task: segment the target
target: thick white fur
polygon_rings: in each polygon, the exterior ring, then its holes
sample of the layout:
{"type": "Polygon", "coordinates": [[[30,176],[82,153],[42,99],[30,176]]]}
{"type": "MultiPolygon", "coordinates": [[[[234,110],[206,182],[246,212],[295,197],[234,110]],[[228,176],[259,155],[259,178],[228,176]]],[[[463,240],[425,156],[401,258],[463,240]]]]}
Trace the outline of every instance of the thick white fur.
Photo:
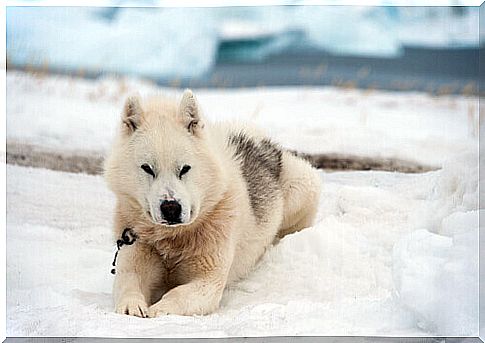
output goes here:
{"type": "Polygon", "coordinates": [[[116,312],[143,317],[153,317],[165,314],[191,315],[211,313],[217,309],[226,285],[247,275],[267,248],[278,238],[312,225],[317,209],[320,191],[320,180],[315,170],[306,162],[285,151],[282,157],[281,192],[271,204],[271,210],[262,222],[258,222],[253,214],[246,185],[239,163],[233,158],[234,150],[227,143],[228,132],[236,128],[251,137],[262,137],[258,130],[234,124],[213,125],[204,121],[194,96],[190,91],[186,91],[180,103],[163,99],[150,99],[143,102],[138,98],[129,98],[123,113],[123,122],[105,167],[105,179],[117,198],[114,226],[114,235],[117,240],[124,228],[131,226],[139,237],[135,244],[122,247],[119,253],[113,292],[116,312]],[[156,223],[147,213],[152,194],[163,193],[166,187],[171,187],[193,211],[193,216],[184,224],[171,227],[156,223]],[[140,169],[140,165],[154,158],[159,168],[158,180],[154,181],[140,169]],[[192,168],[182,181],[176,178],[172,166],[190,161],[192,168]]]}

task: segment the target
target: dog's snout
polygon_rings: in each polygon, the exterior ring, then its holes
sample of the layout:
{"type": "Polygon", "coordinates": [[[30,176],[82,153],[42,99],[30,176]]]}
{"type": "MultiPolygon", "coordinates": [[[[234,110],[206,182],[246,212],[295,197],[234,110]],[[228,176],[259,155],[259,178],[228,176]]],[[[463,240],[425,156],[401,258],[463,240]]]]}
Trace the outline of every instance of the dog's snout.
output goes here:
{"type": "Polygon", "coordinates": [[[173,200],[165,200],[160,203],[160,207],[161,213],[163,217],[168,223],[169,224],[174,224],[181,223],[181,213],[182,209],[180,204],[177,201],[173,200]]]}

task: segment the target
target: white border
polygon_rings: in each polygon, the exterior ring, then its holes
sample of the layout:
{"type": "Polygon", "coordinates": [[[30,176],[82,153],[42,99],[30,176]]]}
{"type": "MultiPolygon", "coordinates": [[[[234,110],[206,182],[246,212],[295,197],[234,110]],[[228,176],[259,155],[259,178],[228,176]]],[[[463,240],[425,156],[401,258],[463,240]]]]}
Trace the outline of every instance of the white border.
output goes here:
{"type": "Polygon", "coordinates": [[[0,232],[2,233],[0,236],[0,286],[0,339],[4,342],[6,335],[6,9],[4,4],[0,8],[0,25],[2,28],[2,33],[0,37],[0,43],[2,54],[1,60],[2,70],[0,84],[0,104],[1,108],[0,115],[1,120],[0,127],[0,138],[2,142],[0,153],[2,160],[0,164],[0,213],[5,213],[5,217],[0,215],[0,232]]]}
{"type": "Polygon", "coordinates": [[[69,1],[63,0],[6,0],[6,6],[76,6],[117,7],[207,7],[240,6],[260,6],[283,5],[318,5],[373,6],[480,6],[484,0],[360,0],[262,0],[159,0],[83,0],[73,0],[69,1]]]}
{"type": "Polygon", "coordinates": [[[2,54],[1,63],[3,70],[0,82],[0,103],[1,109],[0,138],[2,142],[0,150],[2,161],[0,165],[0,209],[5,215],[0,221],[0,229],[3,234],[0,238],[0,290],[0,341],[4,341],[6,337],[6,238],[6,7],[11,6],[71,6],[114,7],[207,7],[260,6],[293,5],[329,5],[362,6],[480,6],[484,0],[360,0],[244,0],[157,0],[153,1],[119,0],[72,0],[68,2],[64,0],[7,0],[0,8],[0,21],[1,29],[0,42],[2,54]]]}

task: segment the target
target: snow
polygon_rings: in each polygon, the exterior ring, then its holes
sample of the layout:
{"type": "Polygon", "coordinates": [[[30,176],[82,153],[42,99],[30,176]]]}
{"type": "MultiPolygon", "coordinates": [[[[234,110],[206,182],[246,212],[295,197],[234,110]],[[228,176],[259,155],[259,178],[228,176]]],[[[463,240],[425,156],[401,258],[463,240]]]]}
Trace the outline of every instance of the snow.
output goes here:
{"type": "MultiPolygon", "coordinates": [[[[195,92],[208,119],[216,121],[221,120],[238,119],[253,123],[265,129],[269,135],[289,148],[312,153],[337,153],[375,157],[399,158],[438,167],[453,156],[476,149],[478,132],[478,99],[455,96],[437,97],[419,93],[394,93],[357,90],[345,90],[329,87],[291,87],[287,88],[256,88],[250,89],[196,90],[195,92]],[[299,135],[295,134],[294,127],[298,127],[299,135]]],[[[7,77],[7,141],[18,141],[51,149],[74,150],[89,150],[103,153],[107,151],[117,126],[123,102],[129,94],[180,96],[182,92],[166,88],[158,88],[153,84],[135,79],[105,77],[95,80],[29,74],[22,72],[8,72],[7,77]]]]}
{"type": "MultiPolygon", "coordinates": [[[[341,172],[320,172],[323,188],[315,226],[286,237],[268,250],[248,278],[229,286],[224,293],[220,310],[213,314],[201,317],[166,316],[153,319],[144,319],[114,314],[111,294],[113,277],[110,271],[115,250],[111,229],[114,198],[100,177],[7,165],[7,336],[190,337],[293,335],[395,335],[418,336],[429,335],[476,336],[478,329],[478,159],[477,145],[478,99],[462,97],[434,97],[417,93],[369,92],[331,88],[262,88],[234,90],[201,90],[197,92],[206,116],[213,120],[236,118],[251,121],[267,129],[271,135],[285,146],[309,152],[333,152],[401,158],[434,165],[440,169],[422,174],[410,174],[369,171],[341,172]]],[[[91,80],[7,72],[7,141],[32,144],[39,147],[65,151],[106,151],[117,123],[123,99],[128,93],[181,95],[177,90],[159,88],[140,80],[107,78],[91,80]]]]}
{"type": "Polygon", "coordinates": [[[459,187],[436,197],[432,193],[444,180],[456,179],[458,185],[469,183],[476,186],[477,180],[464,178],[464,169],[473,168],[473,159],[469,158],[464,163],[450,168],[424,174],[406,174],[379,172],[321,173],[324,188],[316,226],[286,237],[270,249],[247,279],[232,285],[225,291],[220,310],[214,314],[202,317],[167,316],[154,319],[142,319],[114,314],[111,296],[112,276],[109,272],[114,250],[110,228],[113,199],[100,176],[90,176],[7,165],[7,321],[7,336],[204,337],[282,335],[473,335],[477,333],[477,237],[478,215],[476,198],[463,209],[459,203],[470,194],[460,192],[459,187]],[[445,214],[435,212],[430,204],[437,201],[449,208],[445,214]],[[423,229],[430,217],[441,224],[433,228],[423,229]]]}
{"type": "MultiPolygon", "coordinates": [[[[418,229],[399,241],[394,248],[393,266],[395,287],[402,304],[416,314],[417,325],[425,330],[446,335],[467,336],[477,324],[478,316],[478,229],[479,225],[477,207],[478,196],[477,171],[476,165],[471,168],[472,176],[463,168],[468,162],[464,161],[457,161],[443,169],[439,187],[434,190],[438,192],[438,196],[432,195],[428,204],[424,204],[422,211],[426,211],[428,221],[423,224],[427,229],[418,229]],[[435,215],[435,224],[431,224],[430,209],[435,215]],[[459,180],[457,172],[461,169],[460,174],[466,178],[459,180]],[[434,211],[438,207],[447,209],[443,211],[434,211]],[[446,298],[446,309],[441,305],[446,298]],[[449,212],[454,207],[459,210],[449,212]]],[[[469,159],[469,163],[476,163],[476,159],[469,159]]]]}
{"type": "Polygon", "coordinates": [[[46,7],[8,7],[7,12],[7,52],[9,63],[19,66],[49,67],[53,70],[116,73],[163,79],[200,77],[209,71],[215,62],[220,42],[250,39],[257,42],[253,52],[248,51],[239,57],[257,58],[261,59],[285,49],[319,48],[335,54],[367,56],[395,57],[400,54],[404,45],[423,46],[439,48],[468,47],[479,47],[478,8],[465,8],[462,15],[455,14],[451,8],[441,8],[349,6],[256,6],[252,7],[185,8],[46,7]],[[290,33],[301,32],[303,36],[290,33]],[[268,35],[274,39],[267,40],[268,35]]]}

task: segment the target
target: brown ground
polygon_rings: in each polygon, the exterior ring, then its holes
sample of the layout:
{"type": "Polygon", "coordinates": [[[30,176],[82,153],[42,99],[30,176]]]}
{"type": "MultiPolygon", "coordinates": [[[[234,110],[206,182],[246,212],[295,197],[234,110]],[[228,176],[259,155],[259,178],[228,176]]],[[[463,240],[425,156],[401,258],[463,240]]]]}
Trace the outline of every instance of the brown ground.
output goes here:
{"type": "MultiPolygon", "coordinates": [[[[11,164],[56,170],[69,172],[90,174],[94,175],[101,174],[102,170],[103,156],[98,153],[93,153],[82,151],[65,153],[29,145],[21,143],[7,142],[7,150],[6,159],[7,163],[11,164]]],[[[298,155],[310,161],[316,167],[321,169],[338,171],[347,170],[370,170],[391,171],[409,173],[420,173],[436,169],[429,166],[420,165],[414,162],[395,159],[377,158],[371,158],[347,155],[331,154],[306,154],[295,152],[298,155]]]]}
{"type": "Polygon", "coordinates": [[[6,159],[7,163],[16,165],[50,169],[55,170],[78,173],[84,173],[94,175],[101,174],[102,168],[103,156],[99,154],[86,152],[85,151],[64,153],[43,148],[36,147],[31,145],[7,142],[7,148],[6,159]]]}
{"type": "Polygon", "coordinates": [[[352,155],[330,154],[310,154],[294,152],[299,156],[308,160],[315,167],[320,169],[340,171],[351,170],[371,170],[388,171],[408,173],[421,173],[438,169],[434,167],[419,164],[415,162],[397,159],[387,158],[377,158],[363,157],[352,155]]]}

